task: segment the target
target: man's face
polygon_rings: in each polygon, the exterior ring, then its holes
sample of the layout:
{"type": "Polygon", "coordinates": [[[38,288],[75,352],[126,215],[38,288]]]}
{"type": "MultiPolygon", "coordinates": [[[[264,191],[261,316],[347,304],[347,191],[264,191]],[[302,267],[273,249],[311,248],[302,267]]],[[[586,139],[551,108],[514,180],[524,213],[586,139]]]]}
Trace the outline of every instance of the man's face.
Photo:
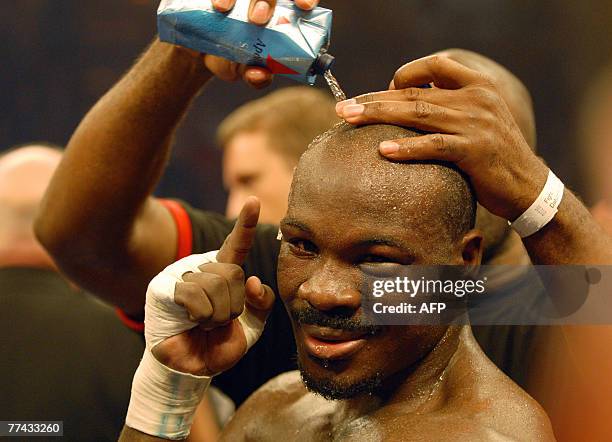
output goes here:
{"type": "Polygon", "coordinates": [[[359,173],[349,165],[337,161],[317,160],[316,167],[307,172],[298,168],[286,216],[281,223],[283,238],[278,265],[279,292],[291,317],[298,350],[298,361],[307,386],[329,398],[338,399],[374,391],[390,383],[392,376],[408,369],[430,351],[445,332],[445,327],[423,326],[396,326],[374,327],[364,321],[361,309],[360,288],[366,269],[390,270],[402,264],[463,264],[461,241],[452,241],[445,227],[424,214],[431,214],[436,204],[435,198],[429,198],[420,193],[429,186],[427,182],[397,184],[389,174],[359,173]],[[413,192],[395,191],[405,186],[413,192]]]}
{"type": "Polygon", "coordinates": [[[232,137],[225,147],[223,161],[223,174],[225,187],[229,193],[225,215],[229,218],[236,218],[247,197],[253,195],[258,197],[261,202],[260,222],[265,223],[277,224],[287,211],[287,198],[292,179],[293,165],[270,147],[268,139],[263,132],[242,132],[232,137]]]}

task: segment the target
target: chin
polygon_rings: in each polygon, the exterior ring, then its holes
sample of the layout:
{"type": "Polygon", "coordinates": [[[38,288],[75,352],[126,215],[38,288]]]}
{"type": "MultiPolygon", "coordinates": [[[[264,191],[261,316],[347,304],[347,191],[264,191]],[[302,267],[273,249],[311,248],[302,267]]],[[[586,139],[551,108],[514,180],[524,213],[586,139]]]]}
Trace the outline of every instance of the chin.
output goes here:
{"type": "Polygon", "coordinates": [[[333,366],[339,364],[334,361],[318,360],[318,362],[311,360],[304,364],[302,359],[298,358],[300,373],[304,384],[308,390],[329,400],[336,400],[349,399],[364,395],[372,395],[382,388],[383,380],[383,375],[379,372],[372,375],[353,376],[347,375],[340,375],[336,373],[333,366]]]}

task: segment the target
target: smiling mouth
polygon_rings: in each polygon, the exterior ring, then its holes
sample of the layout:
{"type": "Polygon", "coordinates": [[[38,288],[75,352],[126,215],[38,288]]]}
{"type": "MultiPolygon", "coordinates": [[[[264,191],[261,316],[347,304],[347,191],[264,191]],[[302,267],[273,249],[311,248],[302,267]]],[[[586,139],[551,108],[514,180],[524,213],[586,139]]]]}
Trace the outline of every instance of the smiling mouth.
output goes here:
{"type": "Polygon", "coordinates": [[[362,331],[352,331],[319,326],[308,324],[300,324],[305,347],[307,352],[319,359],[334,360],[345,359],[351,356],[364,347],[367,342],[367,337],[369,334],[362,331]]]}

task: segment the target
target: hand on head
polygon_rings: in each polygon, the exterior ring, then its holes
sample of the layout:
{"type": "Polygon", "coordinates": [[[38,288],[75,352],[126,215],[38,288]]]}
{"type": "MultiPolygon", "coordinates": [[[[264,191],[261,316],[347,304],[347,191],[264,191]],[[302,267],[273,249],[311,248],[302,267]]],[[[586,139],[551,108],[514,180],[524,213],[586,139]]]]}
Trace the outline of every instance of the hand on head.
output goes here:
{"type": "MultiPolygon", "coordinates": [[[[206,68],[216,76],[225,81],[235,81],[242,78],[246,83],[253,87],[258,89],[267,86],[271,83],[273,76],[270,71],[262,67],[248,66],[236,63],[217,56],[207,55],[203,55],[206,68]]],[[[251,0],[249,7],[249,12],[248,16],[250,21],[255,24],[265,26],[273,15],[276,4],[276,0],[251,0]]],[[[233,8],[236,0],[213,0],[213,5],[218,12],[228,12],[233,8]]],[[[300,8],[304,10],[310,10],[317,6],[320,0],[295,0],[295,4],[300,8]]]]}
{"type": "MultiPolygon", "coordinates": [[[[199,255],[193,255],[177,262],[166,269],[151,282],[147,295],[147,313],[161,314],[165,323],[173,323],[172,330],[145,330],[147,342],[157,360],[174,370],[199,375],[212,375],[225,370],[234,365],[258,339],[268,314],[274,302],[274,292],[254,275],[245,281],[244,272],[240,266],[248,254],[255,234],[260,207],[258,199],[251,197],[246,202],[233,229],[216,256],[216,262],[208,262],[199,255]],[[162,312],[153,312],[153,308],[161,302],[169,306],[162,312]]],[[[146,327],[159,322],[145,321],[146,327]]]]}
{"type": "Polygon", "coordinates": [[[380,153],[393,161],[418,160],[436,160],[452,162],[469,175],[480,203],[491,212],[510,220],[515,219],[530,206],[540,192],[546,180],[548,168],[532,151],[515,122],[509,109],[489,76],[465,66],[443,55],[433,55],[406,64],[396,72],[390,90],[362,95],[338,104],[337,113],[351,124],[387,123],[415,128],[432,133],[417,137],[389,140],[380,144],[380,153]],[[418,86],[432,83],[433,88],[423,89],[418,86]]]}

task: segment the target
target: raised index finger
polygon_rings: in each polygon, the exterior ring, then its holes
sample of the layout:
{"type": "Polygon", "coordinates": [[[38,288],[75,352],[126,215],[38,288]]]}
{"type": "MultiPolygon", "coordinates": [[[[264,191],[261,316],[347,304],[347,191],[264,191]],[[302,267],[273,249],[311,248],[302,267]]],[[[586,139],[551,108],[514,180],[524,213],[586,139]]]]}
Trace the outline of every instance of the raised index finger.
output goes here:
{"type": "Polygon", "coordinates": [[[411,87],[417,87],[424,84],[433,83],[437,87],[445,89],[458,89],[473,84],[484,81],[484,75],[477,71],[468,68],[444,55],[433,55],[415,60],[404,65],[397,70],[394,76],[393,85],[395,89],[401,89],[411,87]]]}
{"type": "Polygon", "coordinates": [[[221,263],[228,263],[241,265],[248,254],[254,240],[260,209],[260,201],[255,197],[249,197],[244,204],[232,231],[225,240],[217,255],[217,261],[221,263]]]}

